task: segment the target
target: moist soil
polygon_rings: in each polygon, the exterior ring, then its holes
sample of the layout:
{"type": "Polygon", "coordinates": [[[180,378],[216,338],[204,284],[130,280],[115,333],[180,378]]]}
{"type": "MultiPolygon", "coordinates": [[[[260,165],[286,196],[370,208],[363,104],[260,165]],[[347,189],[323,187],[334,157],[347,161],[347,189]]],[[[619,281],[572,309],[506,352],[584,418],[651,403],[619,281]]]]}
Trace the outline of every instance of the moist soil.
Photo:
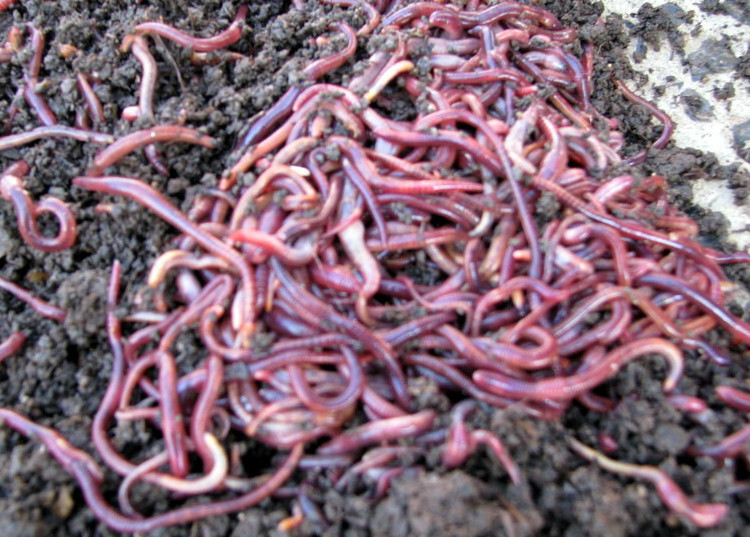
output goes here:
{"type": "MultiPolygon", "coordinates": [[[[158,531],[153,535],[232,537],[264,535],[431,536],[606,536],[750,535],[750,494],[746,491],[727,492],[734,479],[747,479],[746,470],[681,455],[694,438],[708,444],[744,426],[744,417],[719,404],[712,388],[730,378],[747,379],[746,357],[737,349],[738,360],[723,368],[701,357],[689,357],[682,392],[705,398],[714,409],[700,426],[664,401],[660,362],[647,360],[630,365],[605,387],[605,394],[622,401],[615,412],[600,415],[575,405],[558,421],[542,422],[511,409],[475,413],[473,425],[497,432],[521,470],[522,483],[513,486],[495,459],[480,450],[460,470],[446,471],[435,453],[420,462],[425,470],[409,472],[394,480],[385,498],[374,500],[372,484],[360,483],[345,492],[323,489],[310,493],[320,512],[289,533],[276,528],[291,513],[289,500],[269,500],[245,512],[158,531]],[[669,514],[649,484],[607,474],[569,451],[565,440],[572,436],[594,446],[600,433],[611,435],[619,446],[614,458],[664,468],[694,500],[728,502],[731,512],[720,527],[701,531],[669,514]]],[[[116,258],[123,264],[123,305],[140,296],[149,264],[167,247],[175,231],[133,203],[117,199],[108,215],[96,210],[102,198],[71,186],[71,178],[84,173],[97,149],[94,145],[64,140],[46,140],[0,154],[1,168],[23,157],[32,167],[25,186],[36,200],[50,194],[69,202],[79,223],[79,241],[69,250],[49,255],[28,247],[19,236],[14,211],[8,202],[0,203],[0,274],[70,312],[64,324],[46,320],[7,293],[0,293],[0,338],[22,329],[29,337],[23,349],[0,366],[0,403],[60,430],[73,444],[92,453],[89,424],[107,386],[111,360],[104,327],[105,291],[111,265],[116,258]]],[[[137,154],[118,164],[118,174],[136,176],[156,186],[185,210],[200,190],[215,186],[222,171],[232,163],[232,150],[252,116],[272,104],[290,85],[301,81],[300,70],[313,58],[325,56],[342,45],[337,36],[327,45],[314,42],[332,18],[343,18],[356,27],[364,18],[358,10],[309,6],[303,15],[285,2],[252,2],[242,40],[230,48],[247,58],[194,66],[186,49],[158,40],[151,49],[160,66],[155,115],[158,123],[184,122],[214,136],[218,145],[213,151],[175,143],[164,148],[171,176],[161,177],[137,154]]],[[[227,27],[240,4],[236,1],[116,0],[22,1],[0,15],[0,35],[30,22],[43,31],[47,41],[41,73],[43,95],[62,124],[72,125],[81,100],[74,82],[77,72],[93,74],[107,120],[99,129],[121,135],[135,127],[119,118],[122,108],[136,104],[141,68],[131,54],[119,51],[122,38],[140,21],[162,19],[196,35],[211,35],[227,27]]],[[[88,509],[74,480],[38,444],[3,427],[0,431],[0,535],[24,537],[113,535],[88,509]]],[[[629,39],[639,38],[649,47],[667,37],[674,48],[680,47],[667,11],[644,9],[635,28],[613,18],[595,26],[603,6],[584,2],[545,0],[538,3],[555,12],[565,24],[579,27],[582,38],[595,44],[598,55],[594,103],[604,115],[619,118],[629,153],[641,149],[658,136],[659,128],[648,112],[627,102],[612,86],[612,75],[628,80],[634,75],[622,53],[629,39]]],[[[739,204],[747,195],[747,178],[734,168],[720,167],[712,156],[697,150],[671,147],[651,156],[636,174],[659,173],[671,180],[673,201],[699,221],[704,243],[727,247],[724,218],[698,209],[691,203],[690,178],[702,177],[731,182],[739,204]]],[[[25,51],[0,67],[0,125],[7,125],[10,104],[19,106],[11,130],[19,133],[39,124],[21,98],[14,98],[31,53],[25,51]]],[[[416,407],[448,405],[434,386],[427,382],[412,387],[416,407]]],[[[118,430],[118,443],[131,451],[151,433],[145,429],[118,430]]],[[[134,498],[135,504],[165,510],[171,499],[151,489],[134,498]]],[[[327,79],[344,84],[357,67],[351,62],[327,79]]],[[[743,286],[750,283],[750,270],[733,266],[729,276],[743,286]]],[[[365,58],[382,43],[375,39],[362,43],[357,59],[365,58]]],[[[714,343],[732,347],[725,333],[715,332],[714,343]]],[[[735,314],[743,315],[741,304],[733,304],[735,314]]],[[[56,224],[43,221],[51,234],[56,224]]]]}

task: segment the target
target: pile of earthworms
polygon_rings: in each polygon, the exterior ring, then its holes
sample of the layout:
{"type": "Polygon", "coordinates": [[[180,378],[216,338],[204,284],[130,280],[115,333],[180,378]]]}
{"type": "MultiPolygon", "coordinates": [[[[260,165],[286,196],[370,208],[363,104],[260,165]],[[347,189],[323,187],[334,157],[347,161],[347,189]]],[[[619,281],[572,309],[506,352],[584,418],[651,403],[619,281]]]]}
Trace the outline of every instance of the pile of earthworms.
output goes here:
{"type": "MultiPolygon", "coordinates": [[[[591,105],[594,53],[588,45],[580,58],[572,52],[578,36],[546,10],[514,2],[451,4],[325,0],[327,4],[360,8],[367,22],[356,31],[343,21],[332,24],[323,42],[343,33],[346,46],[304,68],[305,83],[289,89],[277,103],[251,122],[236,149],[236,163],[185,212],[140,178],[110,175],[122,158],[142,149],[158,173],[170,173],[157,145],[169,141],[214,147],[212,138],[184,125],[158,125],[117,138],[95,130],[102,122],[102,106],[86,75],[77,77],[83,103],[74,127],[59,125],[36,88],[45,41],[32,25],[12,31],[0,53],[1,62],[27,48],[33,51],[18,94],[43,125],[0,138],[0,150],[22,146],[42,137],[65,137],[105,145],[73,185],[110,198],[134,200],[180,233],[150,269],[151,304],[119,318],[120,266],[114,265],[108,294],[107,333],[112,351],[112,380],[92,424],[92,440],[105,467],[122,478],[116,501],[102,494],[105,472],[92,456],[72,446],[61,434],[8,409],[0,409],[5,424],[41,442],[78,482],[90,508],[108,526],[122,532],[142,532],[244,509],[272,496],[294,498],[294,514],[281,525],[289,529],[306,518],[325,519],[306,495],[322,471],[338,488],[367,477],[382,496],[392,479],[436,449],[447,469],[459,466],[483,444],[497,457],[514,483],[524,478],[495,434],[468,426],[471,411],[514,406],[542,419],[557,419],[573,404],[606,413],[619,403],[597,390],[631,361],[656,356],[665,362],[663,388],[676,409],[698,415],[708,407],[704,400],[679,393],[686,359],[728,363],[727,351],[712,347],[704,336],[718,326],[741,345],[750,345],[750,327],[725,309],[727,282],[721,264],[750,261],[746,254],[724,254],[699,244],[696,224],[668,204],[664,177],[605,176],[608,169],[622,161],[623,138],[615,120],[603,117],[591,105]],[[110,431],[123,422],[144,423],[161,438],[147,459],[131,460],[113,446],[110,431]],[[179,499],[201,496],[208,499],[144,517],[129,501],[133,486],[145,483],[170,491],[179,499]],[[321,81],[355,58],[358,42],[374,34],[389,35],[392,48],[373,53],[345,87],[321,81]],[[454,402],[449,416],[414,407],[411,393],[427,378],[454,402]],[[200,341],[205,353],[190,370],[179,357],[178,339],[188,335],[200,341]],[[259,449],[268,467],[245,468],[239,449],[259,449]]],[[[20,160],[2,174],[0,192],[17,210],[19,232],[27,243],[46,252],[69,248],[76,240],[75,216],[64,203],[50,197],[36,203],[23,188],[28,166],[20,160]],[[48,212],[60,223],[55,238],[40,233],[36,218],[48,212]]],[[[143,22],[122,44],[143,66],[137,104],[122,111],[123,119],[153,118],[158,67],[149,47],[154,36],[188,48],[196,55],[218,52],[241,39],[246,8],[223,33],[198,39],[160,22],[143,22]]],[[[727,505],[694,503],[661,469],[616,461],[571,438],[570,449],[614,473],[650,481],[670,511],[700,527],[716,526],[727,513],[727,505]]],[[[744,457],[750,425],[715,445],[691,447],[691,454],[724,460],[744,457]]],[[[66,314],[5,280],[1,286],[49,317],[61,320],[66,314]]],[[[750,395],[722,385],[716,395],[730,406],[750,412],[750,395]]],[[[663,126],[652,147],[664,147],[672,129],[668,118],[622,87],[624,96],[653,110],[663,126]]],[[[1,344],[4,360],[24,343],[19,332],[1,344]]],[[[635,164],[648,156],[645,150],[627,160],[635,164]]]]}

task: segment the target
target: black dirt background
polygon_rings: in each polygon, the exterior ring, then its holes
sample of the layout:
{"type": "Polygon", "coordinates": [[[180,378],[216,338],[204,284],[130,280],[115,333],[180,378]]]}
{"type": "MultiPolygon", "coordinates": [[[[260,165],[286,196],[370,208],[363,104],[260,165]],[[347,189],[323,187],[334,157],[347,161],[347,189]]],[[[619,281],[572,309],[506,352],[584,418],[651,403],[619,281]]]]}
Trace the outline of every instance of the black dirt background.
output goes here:
{"type": "MultiPolygon", "coordinates": [[[[727,495],[734,469],[717,467],[713,460],[680,455],[695,435],[707,444],[744,425],[744,418],[726,410],[715,398],[712,387],[731,377],[747,378],[746,351],[732,367],[720,368],[701,358],[690,359],[681,391],[706,398],[716,410],[708,423],[699,427],[665,402],[660,386],[662,369],[657,360],[631,364],[607,386],[612,396],[624,400],[616,411],[605,416],[574,407],[560,422],[539,422],[511,409],[475,416],[476,424],[496,431],[522,470],[523,483],[513,487],[497,463],[483,452],[473,456],[462,470],[445,472],[436,456],[426,458],[426,471],[410,473],[395,480],[385,500],[372,502],[365,484],[343,494],[326,489],[313,494],[330,524],[309,521],[290,533],[382,537],[505,536],[750,536],[750,495],[727,495]],[[701,532],[670,516],[650,485],[606,474],[568,451],[564,440],[572,435],[593,446],[600,430],[612,435],[620,445],[615,458],[665,468],[696,501],[726,501],[732,508],[725,524],[701,532]]],[[[22,157],[32,166],[25,185],[35,199],[52,194],[71,204],[79,224],[79,242],[68,251],[48,255],[27,247],[19,236],[11,204],[0,201],[0,274],[70,312],[64,325],[46,320],[6,293],[0,293],[0,339],[19,329],[29,336],[23,349],[0,366],[0,405],[17,409],[44,424],[58,428],[76,446],[92,451],[88,431],[92,416],[107,385],[110,359],[104,328],[104,295],[111,263],[117,258],[123,265],[123,305],[139,293],[152,260],[167,247],[174,231],[133,203],[116,199],[111,216],[93,210],[102,198],[71,187],[71,179],[83,173],[98,148],[73,141],[49,140],[0,154],[0,168],[22,157]]],[[[214,151],[180,144],[164,147],[171,178],[159,177],[138,154],[118,164],[117,174],[136,176],[153,184],[186,210],[199,189],[215,185],[248,118],[268,106],[290,85],[300,81],[300,70],[311,58],[324,56],[343,44],[337,36],[326,48],[311,44],[334,16],[358,25],[364,17],[356,10],[309,6],[302,14],[285,2],[253,1],[243,37],[232,49],[248,56],[245,60],[193,67],[185,50],[166,42],[151,46],[160,68],[156,102],[157,122],[170,123],[182,120],[219,140],[214,151]]],[[[228,26],[240,1],[23,0],[0,15],[0,36],[29,22],[44,32],[47,42],[42,70],[43,93],[61,123],[72,125],[81,100],[75,85],[76,72],[98,75],[97,91],[108,119],[99,129],[121,135],[135,128],[118,118],[123,107],[135,104],[141,68],[131,54],[118,51],[122,38],[140,21],[162,19],[197,35],[212,35],[228,26]],[[66,59],[60,54],[60,45],[74,45],[79,51],[66,59]]],[[[76,484],[38,444],[0,426],[0,535],[24,537],[113,535],[86,508],[76,484]]],[[[658,127],[647,112],[626,102],[612,87],[611,75],[629,80],[633,75],[621,51],[635,34],[649,43],[670,31],[663,12],[645,9],[635,29],[613,19],[595,27],[602,4],[564,0],[541,0],[567,24],[580,27],[582,38],[594,42],[598,53],[595,104],[602,113],[621,119],[630,151],[637,151],[658,135],[658,127]]],[[[747,194],[747,178],[699,151],[670,148],[649,159],[637,173],[660,173],[671,179],[674,201],[699,220],[706,243],[723,245],[726,227],[720,215],[704,213],[691,204],[690,178],[705,177],[732,182],[742,200],[747,194]]],[[[153,535],[231,537],[282,535],[275,525],[289,514],[289,503],[275,500],[238,514],[159,531],[153,535]]],[[[7,122],[7,110],[22,79],[28,52],[0,66],[0,126],[7,122]]],[[[415,385],[417,404],[438,407],[446,403],[432,385],[415,385]]],[[[150,438],[148,430],[120,428],[116,441],[124,448],[150,438]]],[[[16,133],[39,125],[22,100],[11,130],[16,133]]],[[[135,498],[136,504],[165,509],[169,503],[167,496],[152,493],[135,498]]],[[[732,268],[731,277],[746,285],[750,282],[747,268],[732,268]]],[[[353,72],[350,64],[329,78],[334,82],[345,81],[353,72]]],[[[374,40],[360,45],[359,60],[381,44],[374,40]]],[[[717,332],[716,341],[730,346],[727,336],[717,332]]]]}

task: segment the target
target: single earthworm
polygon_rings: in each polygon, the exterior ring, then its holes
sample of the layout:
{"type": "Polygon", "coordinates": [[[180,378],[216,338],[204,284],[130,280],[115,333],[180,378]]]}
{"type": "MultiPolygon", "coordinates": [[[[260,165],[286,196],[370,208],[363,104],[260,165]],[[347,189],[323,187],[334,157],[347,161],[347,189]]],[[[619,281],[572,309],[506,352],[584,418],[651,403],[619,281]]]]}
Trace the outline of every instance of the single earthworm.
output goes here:
{"type": "Polygon", "coordinates": [[[212,52],[229,46],[235,43],[241,38],[243,28],[248,11],[248,5],[241,5],[231,24],[223,31],[211,37],[203,38],[194,37],[166,24],[158,22],[146,22],[134,26],[137,33],[158,35],[196,52],[212,52]]]}
{"type": "Polygon", "coordinates": [[[8,135],[0,137],[0,151],[22,146],[40,139],[47,138],[65,137],[74,139],[79,141],[100,144],[111,144],[115,142],[115,137],[110,134],[99,132],[81,129],[55,124],[56,125],[42,126],[20,133],[8,135]]]}
{"type": "Polygon", "coordinates": [[[100,175],[106,168],[115,164],[126,155],[142,147],[159,142],[182,142],[200,145],[207,148],[213,148],[216,144],[212,138],[193,129],[176,125],[159,125],[154,127],[133,132],[118,139],[96,155],[92,164],[87,171],[88,176],[100,175]]]}
{"type": "Polygon", "coordinates": [[[21,332],[15,332],[0,343],[0,363],[15,353],[22,347],[26,340],[25,334],[21,332]]]}
{"type": "Polygon", "coordinates": [[[714,503],[696,503],[690,500],[674,481],[662,470],[656,467],[619,462],[609,458],[576,440],[571,438],[568,442],[572,450],[587,460],[594,462],[607,471],[624,476],[647,480],[655,486],[658,495],[669,509],[676,514],[685,518],[700,528],[712,527],[720,523],[726,516],[729,508],[726,504],[714,503]]]}

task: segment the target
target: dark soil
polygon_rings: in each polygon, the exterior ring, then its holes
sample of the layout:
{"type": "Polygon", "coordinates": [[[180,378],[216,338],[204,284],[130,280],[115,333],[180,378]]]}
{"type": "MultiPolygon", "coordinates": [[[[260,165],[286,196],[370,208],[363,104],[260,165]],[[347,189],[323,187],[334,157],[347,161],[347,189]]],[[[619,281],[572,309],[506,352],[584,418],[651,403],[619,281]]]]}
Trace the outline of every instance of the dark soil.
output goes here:
{"type": "MultiPolygon", "coordinates": [[[[680,455],[689,442],[712,442],[744,425],[743,418],[719,405],[712,386],[748,377],[746,356],[729,367],[718,367],[701,358],[690,359],[682,392],[706,398],[715,410],[701,426],[667,404],[661,389],[661,365],[654,360],[631,364],[605,388],[610,396],[624,401],[614,413],[601,415],[576,406],[558,422],[539,422],[511,409],[476,415],[475,421],[498,434],[522,470],[523,483],[512,486],[496,461],[483,452],[472,457],[462,470],[446,472],[436,456],[427,458],[424,472],[408,473],[395,480],[386,498],[373,502],[366,482],[343,494],[331,490],[313,493],[323,516],[310,519],[291,534],[401,537],[478,536],[710,536],[750,535],[750,494],[727,495],[734,469],[680,455]],[[663,467],[694,500],[728,502],[731,513],[720,527],[701,532],[669,515],[650,485],[606,474],[567,450],[565,439],[571,435],[593,446],[601,431],[618,441],[617,459],[663,467]]],[[[71,179],[83,173],[97,150],[93,145],[51,139],[0,154],[0,169],[22,157],[32,166],[26,186],[36,200],[49,193],[71,204],[79,224],[79,242],[70,250],[50,255],[27,247],[18,234],[14,211],[8,203],[0,203],[0,274],[70,312],[64,325],[46,320],[6,293],[0,294],[0,339],[19,329],[30,336],[22,350],[0,366],[0,403],[60,430],[75,445],[93,453],[88,426],[107,385],[110,359],[104,327],[104,295],[110,267],[116,258],[123,264],[124,305],[140,291],[149,263],[168,246],[173,230],[134,204],[118,200],[111,216],[94,212],[101,198],[71,187],[71,179]]],[[[160,177],[137,154],[120,163],[118,173],[148,180],[185,209],[199,189],[215,185],[247,120],[299,80],[299,71],[310,58],[326,55],[341,43],[335,38],[329,47],[315,46],[310,40],[324,33],[330,17],[344,17],[355,25],[363,19],[358,12],[316,7],[301,15],[284,1],[251,2],[246,33],[232,49],[248,56],[243,60],[196,68],[185,50],[166,42],[152,49],[160,65],[156,122],[172,123],[181,118],[219,140],[217,148],[211,151],[180,144],[165,147],[172,177],[160,177]]],[[[0,16],[0,36],[28,21],[44,31],[47,43],[42,70],[45,96],[61,123],[72,125],[80,98],[75,87],[76,72],[98,75],[97,92],[105,106],[107,123],[100,129],[120,134],[134,127],[118,118],[123,107],[134,104],[141,68],[131,54],[119,52],[120,41],[138,21],[162,19],[199,35],[210,35],[226,27],[239,6],[239,0],[155,0],[141,4],[127,0],[24,0],[0,16]],[[79,51],[66,59],[58,51],[66,43],[79,51]]],[[[76,484],[38,444],[0,426],[0,535],[24,537],[113,535],[87,509],[76,484]]],[[[564,23],[581,27],[581,35],[599,50],[595,104],[606,116],[620,118],[630,153],[647,145],[659,132],[648,112],[625,101],[612,87],[611,75],[628,79],[633,75],[621,51],[633,37],[650,45],[666,33],[674,47],[681,44],[673,33],[681,15],[644,8],[640,24],[632,32],[616,19],[595,27],[602,5],[580,1],[544,0],[538,3],[558,13],[564,23]]],[[[700,176],[733,182],[739,201],[747,196],[747,178],[698,151],[670,148],[650,158],[638,173],[661,173],[672,181],[674,201],[698,219],[707,244],[726,244],[725,226],[720,215],[706,214],[692,205],[689,178],[700,176]]],[[[290,503],[272,500],[238,514],[159,531],[154,535],[232,537],[283,534],[275,526],[289,514],[290,503]]],[[[18,57],[0,67],[0,125],[4,123],[28,57],[18,57]]],[[[12,131],[19,132],[39,124],[21,99],[12,131]]],[[[439,395],[426,386],[414,388],[419,404],[439,406],[439,395]]],[[[124,445],[148,431],[118,429],[117,441],[124,445]]],[[[712,2],[711,9],[744,12],[740,2],[712,2]]],[[[165,508],[168,497],[136,498],[136,503],[165,508]]],[[[747,286],[749,270],[735,267],[730,275],[747,286]]],[[[343,69],[331,79],[338,81],[352,71],[343,69]]],[[[379,43],[362,46],[362,58],[379,43]]],[[[716,333],[717,342],[730,344],[724,334],[716,333]]]]}

